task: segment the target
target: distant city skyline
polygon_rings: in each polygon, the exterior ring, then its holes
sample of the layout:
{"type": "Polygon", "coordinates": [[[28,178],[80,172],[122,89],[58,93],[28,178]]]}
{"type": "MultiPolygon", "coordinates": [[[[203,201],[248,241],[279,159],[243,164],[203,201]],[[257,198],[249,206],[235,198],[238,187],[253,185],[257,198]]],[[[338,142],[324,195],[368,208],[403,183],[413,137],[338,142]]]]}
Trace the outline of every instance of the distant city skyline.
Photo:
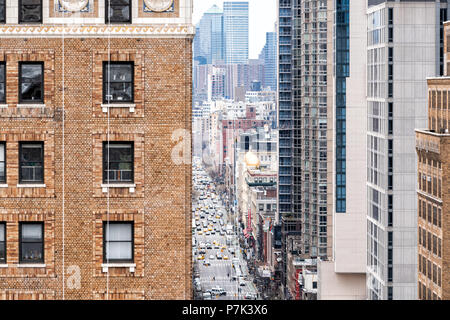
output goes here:
{"type": "MultiPolygon", "coordinates": [[[[276,21],[276,0],[248,0],[249,4],[249,59],[257,59],[266,42],[266,32],[275,31],[274,25],[276,21]]],[[[204,13],[215,4],[216,5],[223,9],[223,4],[224,0],[194,0],[193,23],[196,25],[200,20],[204,13]]]]}

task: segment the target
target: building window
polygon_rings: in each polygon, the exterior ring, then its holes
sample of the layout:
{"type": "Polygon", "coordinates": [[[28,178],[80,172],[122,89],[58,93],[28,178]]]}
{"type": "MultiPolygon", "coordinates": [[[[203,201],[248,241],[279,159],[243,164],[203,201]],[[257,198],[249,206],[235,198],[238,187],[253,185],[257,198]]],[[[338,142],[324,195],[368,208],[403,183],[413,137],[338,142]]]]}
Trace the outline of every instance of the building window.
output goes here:
{"type": "Polygon", "coordinates": [[[44,227],[43,223],[28,223],[20,223],[19,235],[20,243],[19,249],[20,263],[44,263],[44,227]]]}
{"type": "Polygon", "coordinates": [[[111,183],[134,183],[134,142],[103,142],[103,182],[108,184],[111,183]]]}
{"type": "Polygon", "coordinates": [[[3,62],[0,62],[0,103],[6,103],[6,64],[3,60],[3,62]]]}
{"type": "Polygon", "coordinates": [[[6,23],[6,0],[0,0],[0,23],[6,23]]]}
{"type": "Polygon", "coordinates": [[[106,23],[131,23],[131,0],[105,0],[105,10],[106,23]]]}
{"type": "Polygon", "coordinates": [[[44,103],[44,94],[43,96],[44,89],[43,84],[44,86],[43,72],[44,66],[43,62],[20,62],[19,69],[19,103],[44,103]]]}
{"type": "Polygon", "coordinates": [[[5,264],[6,262],[6,223],[2,222],[4,223],[0,223],[0,264],[5,264]]]}
{"type": "Polygon", "coordinates": [[[42,21],[42,0],[19,0],[19,23],[41,23],[42,21]]]}
{"type": "Polygon", "coordinates": [[[19,183],[44,183],[44,146],[43,142],[20,142],[19,147],[19,183]]]}
{"type": "Polygon", "coordinates": [[[104,234],[103,255],[104,263],[117,263],[134,262],[134,255],[133,251],[134,245],[134,239],[133,235],[134,231],[134,226],[132,222],[104,222],[104,234]]]}
{"type": "Polygon", "coordinates": [[[5,183],[6,181],[6,146],[5,142],[0,142],[0,183],[5,183]]]}
{"type": "Polygon", "coordinates": [[[103,67],[103,103],[129,103],[134,101],[134,62],[104,62],[103,67]]]}

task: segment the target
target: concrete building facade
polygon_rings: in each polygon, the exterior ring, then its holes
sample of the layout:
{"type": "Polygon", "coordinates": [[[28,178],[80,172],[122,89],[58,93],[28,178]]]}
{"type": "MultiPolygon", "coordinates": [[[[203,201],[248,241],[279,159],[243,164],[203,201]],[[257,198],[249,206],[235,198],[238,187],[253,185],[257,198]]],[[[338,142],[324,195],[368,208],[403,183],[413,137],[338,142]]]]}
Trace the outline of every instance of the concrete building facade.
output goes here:
{"type": "Polygon", "coordinates": [[[367,14],[368,23],[367,74],[367,200],[367,299],[382,300],[417,299],[417,196],[416,185],[417,156],[415,148],[415,128],[423,128],[427,122],[427,99],[426,78],[439,75],[442,70],[443,56],[440,50],[444,42],[441,35],[442,25],[447,16],[447,1],[389,1],[369,0],[367,14]]]}

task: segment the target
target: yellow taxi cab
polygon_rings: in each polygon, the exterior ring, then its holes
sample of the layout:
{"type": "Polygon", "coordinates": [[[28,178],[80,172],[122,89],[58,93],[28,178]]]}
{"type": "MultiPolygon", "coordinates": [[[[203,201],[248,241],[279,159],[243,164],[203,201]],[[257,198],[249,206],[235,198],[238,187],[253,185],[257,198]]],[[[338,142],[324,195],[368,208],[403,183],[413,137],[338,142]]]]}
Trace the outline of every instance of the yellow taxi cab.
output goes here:
{"type": "Polygon", "coordinates": [[[206,258],[202,255],[199,255],[197,258],[197,260],[203,260],[206,258]]]}
{"type": "Polygon", "coordinates": [[[208,227],[208,231],[212,231],[212,227],[208,227]]]}
{"type": "Polygon", "coordinates": [[[223,258],[223,260],[229,260],[229,257],[226,255],[224,255],[223,258]]]}
{"type": "Polygon", "coordinates": [[[202,235],[204,233],[202,231],[198,231],[198,235],[202,235]]]}

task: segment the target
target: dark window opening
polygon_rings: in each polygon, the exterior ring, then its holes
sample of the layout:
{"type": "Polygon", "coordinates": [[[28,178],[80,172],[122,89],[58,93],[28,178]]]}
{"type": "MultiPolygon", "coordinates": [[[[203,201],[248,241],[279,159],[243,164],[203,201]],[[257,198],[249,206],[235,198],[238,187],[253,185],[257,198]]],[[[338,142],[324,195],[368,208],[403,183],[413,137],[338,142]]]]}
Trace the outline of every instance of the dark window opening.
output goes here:
{"type": "Polygon", "coordinates": [[[0,103],[6,103],[6,63],[4,62],[0,62],[0,103]]]}
{"type": "Polygon", "coordinates": [[[0,264],[5,264],[6,262],[6,223],[2,222],[1,224],[0,222],[0,264]]]}
{"type": "Polygon", "coordinates": [[[42,21],[42,0],[19,0],[19,23],[41,23],[42,21]]]}
{"type": "Polygon", "coordinates": [[[134,100],[134,62],[104,62],[103,67],[103,103],[132,103],[134,100]]]}
{"type": "Polygon", "coordinates": [[[134,183],[134,142],[103,142],[103,183],[134,183]]]}
{"type": "Polygon", "coordinates": [[[6,143],[4,142],[0,142],[0,183],[5,183],[6,181],[6,143]]]}
{"type": "Polygon", "coordinates": [[[20,62],[19,67],[19,103],[44,103],[44,97],[43,93],[44,89],[44,80],[43,78],[44,66],[43,62],[20,62]]]}
{"type": "Polygon", "coordinates": [[[20,257],[20,263],[44,263],[44,223],[26,223],[20,223],[19,233],[20,245],[19,247],[20,251],[19,255],[20,257]]]}
{"type": "Polygon", "coordinates": [[[44,183],[44,142],[20,142],[19,153],[19,183],[44,183]]]}
{"type": "Polygon", "coordinates": [[[131,0],[105,0],[105,11],[106,23],[131,23],[131,0]]]}

